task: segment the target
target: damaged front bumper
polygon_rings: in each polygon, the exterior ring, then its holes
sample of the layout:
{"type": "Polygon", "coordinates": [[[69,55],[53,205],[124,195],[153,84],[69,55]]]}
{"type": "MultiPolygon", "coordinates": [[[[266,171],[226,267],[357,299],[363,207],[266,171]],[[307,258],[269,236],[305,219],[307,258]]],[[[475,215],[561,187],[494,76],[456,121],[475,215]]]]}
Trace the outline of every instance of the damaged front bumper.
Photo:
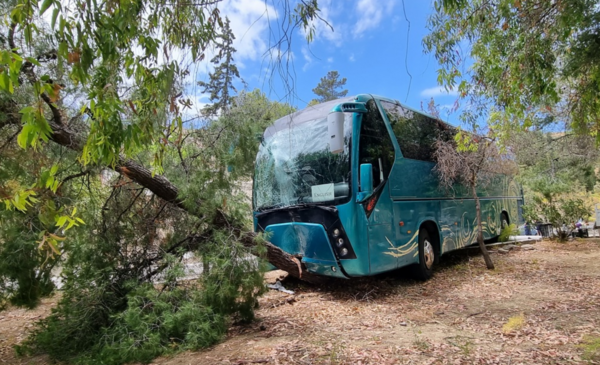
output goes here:
{"type": "Polygon", "coordinates": [[[265,227],[264,231],[269,241],[276,246],[288,253],[295,256],[299,256],[309,272],[320,275],[341,278],[347,278],[333,250],[327,234],[322,224],[289,222],[269,225],[265,227]]]}

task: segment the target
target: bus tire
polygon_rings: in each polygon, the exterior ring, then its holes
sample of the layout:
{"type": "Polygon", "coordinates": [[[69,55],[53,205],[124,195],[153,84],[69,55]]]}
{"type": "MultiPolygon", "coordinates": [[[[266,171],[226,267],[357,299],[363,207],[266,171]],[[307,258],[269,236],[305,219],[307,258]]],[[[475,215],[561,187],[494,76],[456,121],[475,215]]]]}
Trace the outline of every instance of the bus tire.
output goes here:
{"type": "Polygon", "coordinates": [[[416,279],[424,281],[430,279],[433,274],[433,266],[436,261],[436,254],[435,245],[432,241],[432,237],[426,228],[422,227],[419,231],[419,244],[418,248],[419,252],[419,262],[413,266],[413,273],[416,279]]]}

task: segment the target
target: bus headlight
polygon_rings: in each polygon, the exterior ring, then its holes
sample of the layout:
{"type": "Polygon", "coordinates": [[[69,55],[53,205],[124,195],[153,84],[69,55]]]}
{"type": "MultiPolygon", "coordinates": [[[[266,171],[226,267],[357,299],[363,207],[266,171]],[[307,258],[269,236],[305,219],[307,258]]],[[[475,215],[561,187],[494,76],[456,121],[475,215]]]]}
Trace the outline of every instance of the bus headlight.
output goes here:
{"type": "Polygon", "coordinates": [[[338,237],[340,234],[340,230],[337,228],[336,227],[333,231],[333,237],[338,237]]]}
{"type": "Polygon", "coordinates": [[[344,243],[344,239],[343,238],[339,238],[336,243],[338,247],[342,247],[344,243]]]}
{"type": "Polygon", "coordinates": [[[340,254],[342,257],[347,255],[348,254],[348,250],[347,248],[343,248],[340,250],[340,254]]]}

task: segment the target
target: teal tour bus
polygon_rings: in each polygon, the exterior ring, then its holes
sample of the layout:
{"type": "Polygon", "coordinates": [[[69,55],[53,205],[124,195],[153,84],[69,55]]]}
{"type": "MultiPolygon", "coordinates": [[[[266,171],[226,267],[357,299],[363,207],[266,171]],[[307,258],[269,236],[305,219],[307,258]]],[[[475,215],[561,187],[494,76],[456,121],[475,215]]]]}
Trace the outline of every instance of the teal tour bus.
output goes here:
{"type": "MultiPolygon", "coordinates": [[[[434,142],[439,138],[454,138],[456,131],[454,127],[391,99],[365,94],[317,104],[277,120],[263,134],[256,160],[253,187],[253,210],[255,230],[266,234],[270,242],[300,259],[308,271],[320,275],[344,278],[373,275],[412,264],[419,279],[428,279],[432,274],[432,268],[445,253],[473,244],[477,233],[475,200],[461,185],[450,190],[440,187],[434,166],[434,142]]],[[[499,235],[503,224],[521,222],[520,209],[523,201],[521,189],[510,176],[499,175],[494,183],[479,191],[485,239],[493,239],[499,235]]]]}

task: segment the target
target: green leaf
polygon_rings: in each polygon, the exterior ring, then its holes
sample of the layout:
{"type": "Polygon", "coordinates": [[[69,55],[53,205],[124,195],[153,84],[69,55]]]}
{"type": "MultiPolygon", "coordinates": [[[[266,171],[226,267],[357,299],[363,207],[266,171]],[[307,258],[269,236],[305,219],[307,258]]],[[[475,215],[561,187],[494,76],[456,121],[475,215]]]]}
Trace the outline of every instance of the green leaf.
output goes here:
{"type": "Polygon", "coordinates": [[[39,15],[41,15],[53,4],[53,0],[44,0],[40,9],[39,15]]]}
{"type": "Polygon", "coordinates": [[[60,11],[58,8],[55,8],[53,11],[51,22],[51,28],[54,29],[55,27],[56,22],[58,15],[60,11]]]}
{"type": "Polygon", "coordinates": [[[6,92],[12,93],[10,91],[10,90],[9,86],[11,81],[8,75],[8,74],[3,72],[0,76],[0,89],[6,92]]]}
{"type": "Polygon", "coordinates": [[[57,219],[56,224],[57,227],[61,227],[65,225],[67,221],[68,217],[69,216],[62,216],[57,219]]]}
{"type": "Polygon", "coordinates": [[[31,27],[29,26],[25,26],[24,31],[24,33],[25,39],[27,43],[31,43],[32,41],[32,34],[31,27]]]}
{"type": "Polygon", "coordinates": [[[58,49],[58,56],[64,59],[66,59],[68,55],[68,47],[67,43],[63,41],[64,42],[60,42],[58,49]]]}
{"type": "Polygon", "coordinates": [[[17,138],[17,142],[20,147],[24,149],[26,149],[29,145],[32,140],[33,140],[33,136],[35,135],[35,130],[34,132],[35,127],[32,124],[28,123],[23,126],[23,127],[17,138]]]}

